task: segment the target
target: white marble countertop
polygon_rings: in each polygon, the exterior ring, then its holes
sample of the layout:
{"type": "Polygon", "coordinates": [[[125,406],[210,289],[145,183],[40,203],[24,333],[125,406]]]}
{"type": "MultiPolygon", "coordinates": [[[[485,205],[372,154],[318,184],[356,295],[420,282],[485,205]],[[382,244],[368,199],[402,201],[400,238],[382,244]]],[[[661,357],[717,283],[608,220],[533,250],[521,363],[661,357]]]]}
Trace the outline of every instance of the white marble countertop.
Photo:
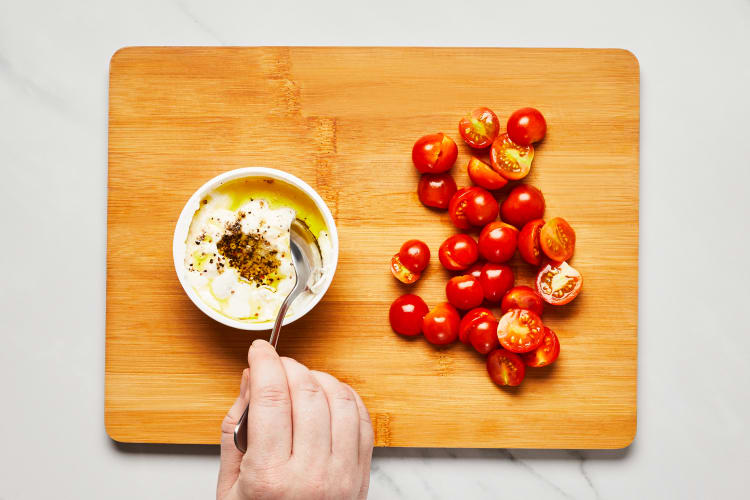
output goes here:
{"type": "Polygon", "coordinates": [[[372,473],[371,498],[515,498],[739,498],[747,494],[750,435],[743,425],[750,419],[750,339],[744,313],[750,306],[750,268],[747,264],[750,205],[750,4],[747,0],[588,2],[474,0],[461,9],[458,2],[317,2],[77,1],[0,0],[0,202],[5,230],[0,258],[0,310],[2,314],[0,452],[0,499],[204,499],[213,497],[218,460],[216,447],[116,445],[104,434],[103,404],[108,62],[115,49],[129,45],[387,45],[622,47],[636,53],[641,65],[641,228],[638,432],[633,446],[617,452],[376,449],[372,473]]]}

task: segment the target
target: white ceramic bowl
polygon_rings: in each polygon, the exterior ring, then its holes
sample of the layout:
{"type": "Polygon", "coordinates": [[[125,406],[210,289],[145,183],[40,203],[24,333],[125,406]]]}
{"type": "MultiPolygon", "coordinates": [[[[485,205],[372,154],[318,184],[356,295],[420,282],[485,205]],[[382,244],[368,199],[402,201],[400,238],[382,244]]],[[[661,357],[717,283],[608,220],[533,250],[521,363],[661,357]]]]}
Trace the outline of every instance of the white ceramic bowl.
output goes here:
{"type": "Polygon", "coordinates": [[[311,199],[320,212],[326,224],[331,244],[331,249],[322,285],[316,295],[301,309],[292,314],[287,315],[283,324],[286,325],[305,315],[319,302],[331,284],[338,260],[339,242],[334,219],[328,207],[315,190],[302,180],[293,175],[276,169],[261,167],[247,167],[226,172],[215,177],[207,182],[196,191],[187,202],[179,217],[175,228],[173,240],[173,259],[177,276],[185,292],[195,305],[208,316],[225,325],[239,329],[257,331],[268,330],[273,326],[273,321],[255,323],[245,322],[228,317],[208,306],[188,283],[185,277],[184,260],[186,248],[186,239],[194,214],[198,210],[200,202],[207,193],[225,183],[239,179],[250,178],[262,178],[278,180],[296,187],[311,199]]]}

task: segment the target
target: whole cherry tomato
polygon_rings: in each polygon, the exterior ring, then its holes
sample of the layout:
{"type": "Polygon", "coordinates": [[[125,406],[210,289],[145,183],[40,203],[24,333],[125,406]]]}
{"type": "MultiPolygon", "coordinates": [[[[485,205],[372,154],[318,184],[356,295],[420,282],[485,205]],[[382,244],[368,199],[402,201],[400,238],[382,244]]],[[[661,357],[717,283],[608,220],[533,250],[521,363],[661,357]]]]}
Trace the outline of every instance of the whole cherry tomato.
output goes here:
{"type": "Polygon", "coordinates": [[[538,266],[542,264],[544,254],[541,249],[540,240],[541,229],[544,224],[544,219],[535,219],[525,224],[519,234],[518,241],[518,250],[523,260],[532,265],[538,266]]]}
{"type": "Polygon", "coordinates": [[[485,263],[484,261],[480,261],[475,263],[471,266],[465,271],[465,274],[473,276],[478,279],[482,278],[481,277],[482,272],[482,268],[485,263]]]}
{"type": "Polygon", "coordinates": [[[426,206],[438,209],[447,209],[451,198],[455,194],[457,187],[453,177],[448,173],[443,173],[439,174],[423,174],[420,179],[418,186],[418,195],[421,202],[426,206]]]}
{"type": "Polygon", "coordinates": [[[470,178],[473,183],[483,188],[490,190],[497,190],[507,185],[508,180],[503,177],[492,169],[492,167],[483,161],[475,157],[471,157],[467,166],[467,171],[470,178]]]}
{"type": "Polygon", "coordinates": [[[442,345],[452,343],[458,338],[460,317],[456,309],[450,303],[441,303],[425,315],[423,319],[422,330],[425,337],[431,344],[442,345]]]}
{"type": "Polygon", "coordinates": [[[510,351],[518,353],[528,352],[539,346],[543,339],[544,335],[544,326],[540,317],[535,313],[529,310],[521,309],[510,309],[500,318],[497,331],[498,340],[503,347],[510,351]]]}
{"type": "Polygon", "coordinates": [[[495,113],[488,108],[484,107],[480,107],[472,111],[469,115],[465,116],[460,120],[458,129],[460,134],[466,143],[471,147],[479,149],[489,147],[497,136],[499,132],[499,121],[495,113]]]}
{"type": "Polygon", "coordinates": [[[581,274],[566,262],[557,263],[553,262],[549,262],[539,270],[536,280],[536,289],[540,296],[548,303],[555,305],[563,305],[568,303],[578,296],[581,290],[583,279],[581,274]]]}
{"type": "Polygon", "coordinates": [[[418,296],[413,294],[406,294],[397,298],[390,307],[389,314],[389,320],[393,330],[401,335],[412,336],[419,335],[422,330],[423,317],[428,313],[428,308],[424,301],[418,296]]]}
{"type": "Polygon", "coordinates": [[[513,189],[508,195],[501,205],[501,217],[503,221],[513,225],[520,229],[528,222],[534,219],[539,219],[543,217],[545,210],[545,201],[542,192],[538,189],[530,185],[522,184],[513,189]]]}
{"type": "Polygon", "coordinates": [[[481,226],[497,218],[499,207],[497,202],[490,192],[480,187],[473,186],[458,190],[451,199],[449,206],[449,214],[455,226],[460,229],[464,230],[469,229],[472,225],[477,226],[481,226]]]}
{"type": "Polygon", "coordinates": [[[428,265],[430,257],[430,251],[426,244],[419,240],[413,239],[405,242],[401,247],[398,254],[399,259],[403,266],[413,273],[421,273],[428,265]]]}
{"type": "Polygon", "coordinates": [[[519,386],[525,375],[525,366],[520,357],[516,354],[501,348],[491,352],[488,356],[487,361],[487,370],[494,383],[500,386],[519,386]]]}
{"type": "Polygon", "coordinates": [[[534,108],[526,107],[515,111],[509,118],[507,124],[507,132],[512,141],[523,146],[527,146],[531,144],[542,140],[546,134],[546,121],[541,112],[534,108]]]}
{"type": "Polygon", "coordinates": [[[500,134],[493,143],[490,154],[491,163],[493,169],[508,180],[519,180],[525,177],[530,171],[531,165],[534,155],[534,150],[533,146],[522,146],[515,143],[508,137],[508,134],[500,134]]]}
{"type": "Polygon", "coordinates": [[[422,273],[415,273],[406,268],[401,261],[398,253],[392,257],[390,267],[392,273],[394,277],[403,283],[408,284],[412,284],[417,281],[420,277],[422,273]]]}
{"type": "Polygon", "coordinates": [[[498,321],[493,315],[488,316],[484,316],[478,320],[473,322],[469,330],[468,335],[469,343],[481,354],[486,354],[499,347],[499,342],[497,334],[498,321]]]}
{"type": "Polygon", "coordinates": [[[459,338],[462,343],[469,343],[469,334],[475,323],[483,320],[484,319],[489,319],[497,321],[495,317],[489,309],[478,307],[467,312],[461,320],[459,326],[459,338]]]}
{"type": "Polygon", "coordinates": [[[540,245],[543,252],[553,261],[560,262],[570,259],[574,253],[576,238],[575,232],[565,219],[557,217],[546,222],[542,227],[540,233],[540,245]]]}
{"type": "Polygon", "coordinates": [[[442,265],[447,269],[453,271],[458,271],[467,269],[478,259],[478,249],[477,244],[471,236],[464,234],[456,234],[446,239],[439,248],[439,259],[442,265]]]}
{"type": "Polygon", "coordinates": [[[501,222],[497,221],[487,224],[482,230],[479,237],[479,252],[487,261],[498,263],[506,262],[512,258],[516,250],[517,245],[518,231],[514,226],[501,222]]]}
{"type": "Polygon", "coordinates": [[[484,298],[482,287],[478,279],[470,275],[455,276],[449,280],[446,286],[446,295],[449,303],[458,309],[465,310],[471,309],[480,305],[484,298]]]}
{"type": "Polygon", "coordinates": [[[533,289],[527,286],[517,286],[512,288],[503,296],[501,304],[501,311],[503,314],[512,309],[525,309],[531,311],[542,317],[544,309],[544,302],[539,294],[533,289]]]}
{"type": "Polygon", "coordinates": [[[552,330],[545,326],[544,329],[545,334],[541,343],[537,348],[529,352],[521,354],[521,358],[526,366],[535,367],[542,367],[550,364],[558,358],[560,351],[560,344],[557,336],[552,330]]]}
{"type": "Polygon", "coordinates": [[[511,268],[507,265],[488,262],[482,268],[480,282],[485,298],[488,302],[499,302],[507,291],[514,285],[514,274],[511,268]]]}
{"type": "Polygon", "coordinates": [[[420,173],[441,173],[450,169],[456,161],[458,151],[455,142],[449,137],[442,133],[426,135],[417,140],[413,147],[412,154],[412,159],[415,166],[420,173]]]}

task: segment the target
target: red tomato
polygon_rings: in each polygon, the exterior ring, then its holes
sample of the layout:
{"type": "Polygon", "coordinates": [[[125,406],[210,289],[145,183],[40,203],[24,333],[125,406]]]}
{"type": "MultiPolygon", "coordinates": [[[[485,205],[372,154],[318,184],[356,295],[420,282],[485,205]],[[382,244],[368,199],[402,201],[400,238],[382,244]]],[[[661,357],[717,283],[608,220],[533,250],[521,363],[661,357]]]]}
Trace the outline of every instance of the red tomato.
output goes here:
{"type": "Polygon", "coordinates": [[[492,320],[497,321],[492,313],[489,309],[478,307],[467,312],[461,320],[459,326],[459,340],[464,343],[469,343],[469,335],[475,323],[486,320],[492,320]]]}
{"type": "Polygon", "coordinates": [[[454,307],[448,303],[441,303],[426,314],[423,319],[422,330],[425,337],[431,344],[442,345],[451,343],[458,339],[460,316],[454,307]]]}
{"type": "Polygon", "coordinates": [[[509,266],[490,262],[485,264],[482,268],[480,280],[481,286],[483,290],[485,299],[490,302],[499,302],[503,296],[514,284],[514,274],[512,270],[509,266]]]}
{"type": "Polygon", "coordinates": [[[515,143],[509,139],[508,134],[501,134],[493,143],[490,154],[492,168],[501,175],[509,180],[519,180],[525,177],[529,173],[534,155],[534,150],[533,146],[522,146],[515,143]]]}
{"type": "Polygon", "coordinates": [[[514,227],[508,224],[498,221],[487,224],[482,230],[479,237],[479,252],[485,259],[491,262],[500,263],[505,262],[512,258],[516,250],[517,244],[518,230],[514,227]]]}
{"type": "Polygon", "coordinates": [[[531,311],[542,317],[544,308],[544,302],[539,294],[534,290],[527,286],[517,286],[512,288],[503,296],[501,304],[501,311],[503,314],[512,309],[525,309],[531,311]]]}
{"type": "Polygon", "coordinates": [[[490,192],[480,187],[473,186],[468,188],[463,188],[455,193],[449,204],[449,213],[454,224],[460,229],[467,229],[472,225],[477,226],[481,226],[486,224],[497,218],[499,207],[497,202],[490,192]]]}
{"type": "Polygon", "coordinates": [[[478,251],[477,244],[473,238],[465,234],[456,234],[446,239],[439,248],[439,259],[442,265],[447,269],[453,271],[467,270],[478,258],[478,251]]]}
{"type": "Polygon", "coordinates": [[[426,206],[439,209],[447,209],[451,198],[455,194],[457,187],[453,177],[448,173],[440,174],[423,174],[420,179],[418,186],[418,195],[421,202],[426,206]]]}
{"type": "Polygon", "coordinates": [[[537,291],[546,302],[553,305],[563,305],[568,303],[574,299],[581,291],[583,278],[581,274],[566,262],[559,263],[549,262],[539,270],[536,280],[536,285],[537,291]]]}
{"type": "Polygon", "coordinates": [[[466,270],[464,274],[469,275],[476,277],[474,278],[480,279],[481,277],[483,264],[485,263],[482,261],[475,263],[466,270]]]}
{"type": "Polygon", "coordinates": [[[472,111],[469,115],[465,116],[460,120],[458,129],[460,134],[466,143],[471,147],[479,149],[489,147],[497,136],[499,132],[499,120],[495,113],[486,107],[481,107],[472,111]]]}
{"type": "Polygon", "coordinates": [[[528,107],[522,108],[514,112],[509,118],[507,124],[507,132],[512,141],[523,146],[527,146],[531,144],[542,140],[546,133],[546,121],[541,113],[535,108],[528,107]]]}
{"type": "Polygon", "coordinates": [[[538,189],[529,185],[521,184],[513,189],[508,195],[501,205],[501,216],[502,220],[515,226],[520,229],[528,222],[534,219],[538,219],[543,217],[545,209],[545,201],[542,192],[538,189]]]}
{"type": "Polygon", "coordinates": [[[535,313],[531,311],[523,309],[510,309],[500,318],[497,333],[500,344],[507,350],[518,353],[528,352],[538,347],[542,342],[544,335],[544,326],[539,316],[535,313]]]}
{"type": "Polygon", "coordinates": [[[525,375],[525,366],[520,357],[516,354],[503,349],[497,349],[489,354],[487,360],[487,370],[493,382],[500,386],[519,386],[525,375]]]}
{"type": "Polygon", "coordinates": [[[395,254],[391,260],[391,271],[395,278],[402,282],[406,284],[411,284],[417,281],[421,275],[421,273],[414,273],[412,272],[404,266],[399,257],[399,254],[395,254]]]}
{"type": "Polygon", "coordinates": [[[525,224],[520,233],[518,239],[518,250],[523,260],[532,265],[538,266],[542,264],[543,258],[540,242],[540,237],[541,229],[544,224],[544,219],[535,219],[525,224]]]}
{"type": "Polygon", "coordinates": [[[413,239],[405,242],[401,247],[398,256],[401,264],[413,273],[421,273],[428,265],[430,257],[430,251],[426,244],[419,240],[413,239]]]}
{"type": "Polygon", "coordinates": [[[480,319],[474,322],[469,330],[468,336],[469,342],[479,354],[486,354],[499,347],[499,343],[497,333],[498,322],[494,315],[484,316],[480,319]]]}
{"type": "Polygon", "coordinates": [[[455,142],[449,137],[442,133],[426,135],[417,140],[413,147],[412,154],[412,159],[415,166],[420,173],[441,173],[450,169],[456,161],[458,151],[455,142]]]}
{"type": "Polygon", "coordinates": [[[574,253],[576,238],[575,232],[565,219],[557,217],[546,222],[542,227],[540,233],[540,245],[543,252],[553,261],[560,262],[568,260],[574,253]]]}
{"type": "Polygon", "coordinates": [[[560,350],[560,346],[558,338],[552,330],[545,326],[544,329],[544,336],[541,344],[534,350],[520,355],[522,360],[526,366],[535,367],[542,367],[550,364],[558,358],[560,350]]]}
{"type": "Polygon", "coordinates": [[[413,294],[406,294],[397,298],[390,307],[389,316],[389,320],[393,330],[397,333],[408,336],[414,336],[420,334],[422,330],[423,317],[428,313],[428,308],[424,301],[418,296],[413,294]]]}
{"type": "Polygon", "coordinates": [[[497,190],[507,185],[508,180],[503,177],[493,170],[490,165],[475,157],[472,157],[469,161],[467,168],[468,174],[472,182],[477,185],[489,190],[497,190]]]}
{"type": "Polygon", "coordinates": [[[462,310],[466,310],[474,308],[478,306],[482,303],[484,296],[479,280],[471,275],[455,276],[449,280],[446,286],[446,295],[449,302],[455,307],[462,310]]]}

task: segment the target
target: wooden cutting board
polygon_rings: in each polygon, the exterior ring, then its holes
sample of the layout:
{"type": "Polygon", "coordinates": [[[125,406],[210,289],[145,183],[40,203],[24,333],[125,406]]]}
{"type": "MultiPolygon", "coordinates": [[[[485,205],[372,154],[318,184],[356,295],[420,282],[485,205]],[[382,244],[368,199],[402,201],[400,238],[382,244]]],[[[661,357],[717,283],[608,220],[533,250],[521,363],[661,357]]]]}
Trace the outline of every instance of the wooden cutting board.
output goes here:
{"type": "MultiPolygon", "coordinates": [[[[179,285],[172,263],[171,244],[175,222],[187,198],[205,181],[222,172],[244,166],[267,166],[289,171],[311,184],[324,197],[336,219],[342,245],[338,269],[327,296],[309,315],[283,330],[278,351],[315,369],[327,371],[356,387],[372,413],[378,446],[450,447],[621,448],[633,441],[636,427],[637,345],[639,91],[638,61],[624,50],[427,48],[186,48],[136,47],[119,50],[112,58],[110,72],[105,428],[114,440],[127,442],[218,443],[220,421],[235,398],[250,341],[260,335],[232,330],[209,319],[192,304],[179,285]],[[454,231],[447,214],[428,210],[416,198],[417,175],[410,158],[412,143],[423,134],[444,131],[459,143],[459,157],[453,171],[459,186],[469,184],[465,167],[471,153],[457,135],[458,118],[478,105],[493,108],[503,123],[514,109],[528,105],[541,109],[550,125],[547,137],[539,146],[528,181],[542,189],[547,201],[546,217],[564,216],[577,231],[577,248],[571,263],[586,277],[582,294],[566,308],[547,307],[545,322],[559,334],[563,352],[555,365],[530,370],[521,388],[499,389],[487,376],[483,358],[460,343],[439,350],[421,339],[409,340],[392,333],[388,321],[389,304],[407,290],[420,294],[431,307],[442,300],[448,275],[437,262],[437,246],[454,231]],[[425,240],[434,256],[424,277],[410,289],[394,281],[388,270],[389,259],[409,237],[425,240]]],[[[531,284],[533,270],[516,258],[517,284],[531,284]]]]}

